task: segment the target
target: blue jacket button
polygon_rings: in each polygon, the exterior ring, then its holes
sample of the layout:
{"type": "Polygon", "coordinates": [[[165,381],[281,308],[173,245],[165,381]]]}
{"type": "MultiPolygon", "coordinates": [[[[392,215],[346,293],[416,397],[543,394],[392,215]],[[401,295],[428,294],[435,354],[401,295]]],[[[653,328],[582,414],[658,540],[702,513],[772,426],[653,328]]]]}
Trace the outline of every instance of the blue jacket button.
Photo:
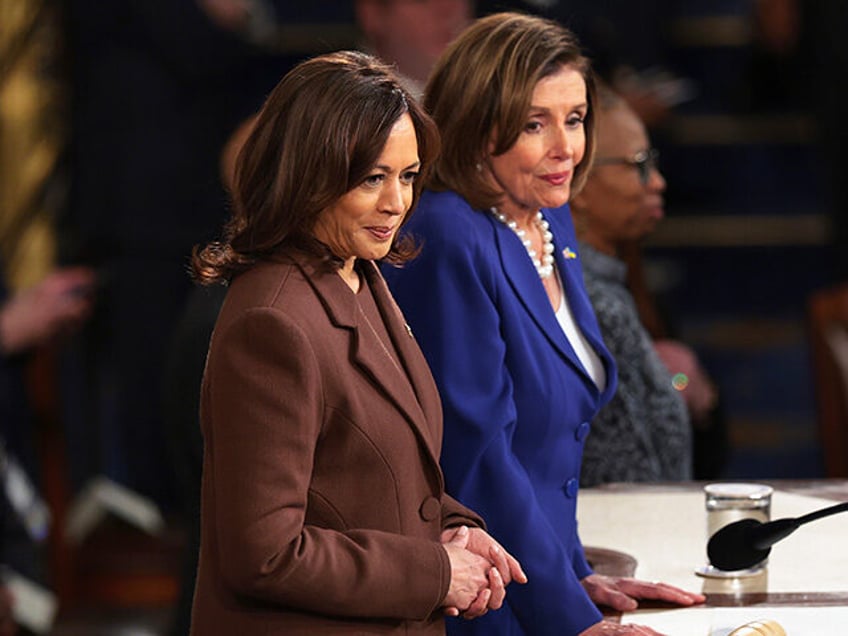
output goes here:
{"type": "Polygon", "coordinates": [[[578,442],[582,442],[588,435],[590,430],[590,426],[589,422],[585,421],[579,425],[575,431],[575,437],[578,442]]]}
{"type": "Polygon", "coordinates": [[[566,495],[570,498],[574,498],[577,496],[579,488],[579,482],[577,478],[572,478],[567,481],[565,488],[566,495]]]}

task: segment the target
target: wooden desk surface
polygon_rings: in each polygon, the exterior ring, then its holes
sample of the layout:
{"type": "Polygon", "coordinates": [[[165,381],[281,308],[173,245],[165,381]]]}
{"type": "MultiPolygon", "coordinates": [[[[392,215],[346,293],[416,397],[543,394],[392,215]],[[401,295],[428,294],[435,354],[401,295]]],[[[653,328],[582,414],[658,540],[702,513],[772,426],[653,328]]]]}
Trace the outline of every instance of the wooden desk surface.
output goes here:
{"type": "MultiPolygon", "coordinates": [[[[599,572],[663,581],[706,594],[707,601],[703,608],[756,608],[760,615],[771,608],[832,608],[836,611],[848,611],[848,515],[836,515],[801,527],[792,535],[774,546],[767,569],[758,576],[740,579],[707,579],[695,575],[694,568],[706,562],[706,518],[702,482],[687,482],[678,484],[614,484],[581,491],[578,506],[579,529],[590,562],[599,572]]],[[[836,501],[848,501],[848,480],[825,480],[805,481],[763,480],[775,488],[772,504],[772,519],[801,515],[827,506],[836,501]]],[[[638,611],[623,618],[628,622],[641,622],[638,611]]],[[[848,634],[847,625],[834,632],[848,634]]],[[[700,635],[722,632],[692,631],[700,635]]]]}

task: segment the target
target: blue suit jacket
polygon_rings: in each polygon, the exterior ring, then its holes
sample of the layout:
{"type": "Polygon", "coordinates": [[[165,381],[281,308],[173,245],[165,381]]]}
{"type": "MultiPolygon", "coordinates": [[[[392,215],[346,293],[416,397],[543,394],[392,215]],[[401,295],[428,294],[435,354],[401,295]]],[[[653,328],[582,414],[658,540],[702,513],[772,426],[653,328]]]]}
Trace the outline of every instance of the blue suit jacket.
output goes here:
{"type": "Polygon", "coordinates": [[[604,344],[583,284],[576,240],[568,207],[543,211],[554,237],[556,264],[577,323],[605,366],[608,381],[602,393],[585,372],[561,328],[536,271],[517,235],[487,212],[474,210],[454,192],[426,192],[406,228],[424,245],[420,256],[400,269],[385,265],[383,269],[392,291],[405,314],[436,378],[443,402],[445,433],[441,460],[449,492],[482,515],[492,535],[522,562],[530,583],[509,586],[505,607],[474,621],[451,621],[448,632],[454,634],[558,636],[576,634],[601,619],[601,615],[578,581],[590,573],[577,532],[575,514],[582,449],[593,416],[615,391],[615,365],[604,344]]]}

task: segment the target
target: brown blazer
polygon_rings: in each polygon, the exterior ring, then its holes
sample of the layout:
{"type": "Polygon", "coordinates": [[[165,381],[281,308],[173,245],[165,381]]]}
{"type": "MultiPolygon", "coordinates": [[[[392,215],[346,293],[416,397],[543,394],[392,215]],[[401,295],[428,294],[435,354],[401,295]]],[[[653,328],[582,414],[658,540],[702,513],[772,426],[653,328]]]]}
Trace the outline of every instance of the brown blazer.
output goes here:
{"type": "Polygon", "coordinates": [[[457,524],[482,525],[481,519],[446,495],[438,460],[442,438],[442,407],[427,364],[374,263],[364,262],[361,267],[412,385],[396,368],[358,311],[353,294],[336,272],[326,270],[313,258],[298,254],[281,263],[261,263],[235,279],[230,288],[211,341],[201,394],[201,423],[204,440],[201,551],[191,630],[194,636],[226,636],[354,634],[443,634],[441,605],[449,585],[450,563],[438,540],[442,529],[457,524]]]}

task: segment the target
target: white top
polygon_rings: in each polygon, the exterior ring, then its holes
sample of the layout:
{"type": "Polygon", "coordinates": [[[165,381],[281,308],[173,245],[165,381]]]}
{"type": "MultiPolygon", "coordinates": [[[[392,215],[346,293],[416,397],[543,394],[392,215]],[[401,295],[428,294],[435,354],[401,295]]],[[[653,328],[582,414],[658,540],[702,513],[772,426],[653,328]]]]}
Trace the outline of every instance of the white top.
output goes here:
{"type": "Polygon", "coordinates": [[[601,360],[576,324],[573,313],[568,302],[564,289],[560,279],[560,286],[562,290],[560,305],[556,312],[556,317],[562,329],[570,343],[583,367],[600,391],[604,391],[606,384],[606,376],[605,369],[601,360]]]}

